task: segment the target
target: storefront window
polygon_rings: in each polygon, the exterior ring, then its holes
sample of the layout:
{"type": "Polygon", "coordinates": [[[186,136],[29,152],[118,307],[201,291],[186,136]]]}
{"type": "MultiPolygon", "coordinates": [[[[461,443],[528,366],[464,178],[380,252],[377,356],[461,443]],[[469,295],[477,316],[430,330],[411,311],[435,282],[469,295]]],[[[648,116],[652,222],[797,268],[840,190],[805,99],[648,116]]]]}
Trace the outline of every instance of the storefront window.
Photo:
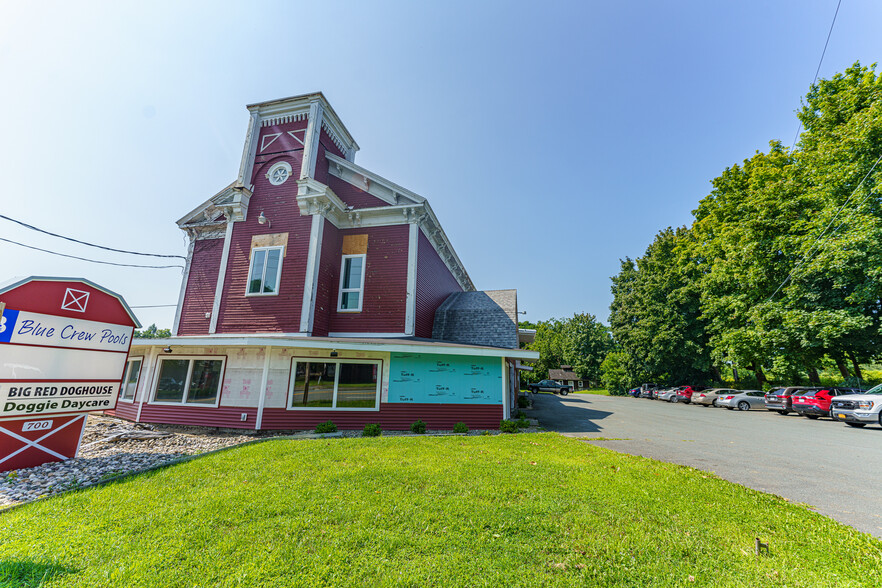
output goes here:
{"type": "Polygon", "coordinates": [[[350,409],[369,409],[374,410],[378,408],[380,362],[364,361],[311,361],[294,358],[292,366],[292,383],[289,398],[289,408],[327,408],[350,409]]]}
{"type": "Polygon", "coordinates": [[[162,358],[160,363],[158,384],[154,396],[154,402],[162,403],[217,405],[218,396],[223,372],[224,360],[211,358],[162,358]]]}

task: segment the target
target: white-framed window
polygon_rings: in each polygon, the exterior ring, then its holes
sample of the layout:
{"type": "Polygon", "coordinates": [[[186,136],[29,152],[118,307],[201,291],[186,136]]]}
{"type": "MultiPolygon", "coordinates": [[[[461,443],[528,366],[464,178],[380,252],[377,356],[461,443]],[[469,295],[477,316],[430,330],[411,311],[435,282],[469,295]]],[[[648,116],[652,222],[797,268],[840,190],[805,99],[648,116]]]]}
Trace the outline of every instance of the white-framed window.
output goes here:
{"type": "Polygon", "coordinates": [[[378,360],[368,360],[300,358],[292,358],[291,372],[287,408],[297,410],[314,409],[363,410],[379,410],[379,400],[382,366],[382,362],[378,360]]]}
{"type": "Polygon", "coordinates": [[[132,357],[127,360],[126,368],[124,374],[120,391],[120,399],[125,401],[132,402],[135,397],[141,369],[143,362],[143,357],[132,357]]]}
{"type": "Polygon", "coordinates": [[[276,185],[281,185],[291,176],[292,168],[290,164],[283,161],[275,164],[270,168],[266,175],[271,184],[276,185]]]}
{"type": "Polygon", "coordinates": [[[362,308],[366,258],[365,253],[355,255],[342,255],[340,289],[338,300],[338,312],[360,312],[362,308]]]}
{"type": "Polygon", "coordinates": [[[251,256],[247,289],[246,296],[269,295],[278,295],[284,247],[256,247],[251,250],[251,256]]]}
{"type": "Polygon", "coordinates": [[[165,357],[160,359],[157,382],[153,395],[152,403],[168,404],[214,406],[219,404],[220,389],[224,373],[225,357],[213,356],[203,356],[201,357],[165,357]]]}

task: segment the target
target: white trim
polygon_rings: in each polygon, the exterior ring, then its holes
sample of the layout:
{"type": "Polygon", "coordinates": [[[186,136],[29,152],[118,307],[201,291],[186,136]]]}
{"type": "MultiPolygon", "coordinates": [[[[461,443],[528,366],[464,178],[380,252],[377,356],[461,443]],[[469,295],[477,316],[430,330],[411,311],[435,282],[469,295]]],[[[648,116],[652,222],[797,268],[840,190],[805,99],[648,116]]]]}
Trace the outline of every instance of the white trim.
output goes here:
{"type": "Polygon", "coordinates": [[[224,243],[217,281],[215,294],[212,307],[209,330],[209,334],[215,334],[217,326],[219,311],[229,256],[233,226],[233,221],[228,216],[224,243]]]}
{"type": "Polygon", "coordinates": [[[263,151],[279,138],[282,134],[281,132],[273,134],[266,134],[262,136],[261,142],[260,151],[263,151]],[[267,139],[270,139],[268,143],[267,139]]]}
{"type": "Polygon", "coordinates": [[[355,313],[362,312],[364,296],[364,288],[366,269],[366,254],[349,254],[341,256],[341,264],[338,297],[337,313],[355,313]],[[344,281],[347,259],[362,258],[360,278],[360,283],[358,288],[344,288],[344,281]],[[342,306],[343,294],[357,292],[359,295],[357,308],[348,308],[344,309],[342,306]]]}
{"type": "Polygon", "coordinates": [[[259,430],[261,428],[267,392],[268,379],[271,356],[272,348],[271,346],[265,346],[265,358],[261,381],[261,390],[258,407],[255,426],[255,430],[259,430]]]}
{"type": "Polygon", "coordinates": [[[83,419],[80,434],[78,440],[76,452],[74,457],[79,457],[79,452],[81,448],[82,442],[82,438],[83,438],[88,415],[85,414],[81,416],[83,419]]]}
{"type": "Polygon", "coordinates": [[[273,296],[277,296],[281,290],[280,283],[285,250],[285,246],[268,246],[266,247],[253,247],[250,252],[249,267],[247,276],[245,296],[248,297],[273,296]],[[269,252],[274,250],[279,250],[279,257],[278,266],[276,272],[276,290],[273,292],[262,292],[266,279],[267,261],[269,256],[269,252]],[[261,277],[261,291],[255,292],[250,292],[252,277],[252,271],[255,257],[255,253],[260,251],[266,251],[263,264],[263,271],[261,277]]]}
{"type": "Polygon", "coordinates": [[[405,320],[405,333],[410,336],[415,335],[415,308],[418,252],[419,228],[417,224],[413,223],[409,225],[408,248],[408,263],[406,293],[405,320]]]}
{"type": "Polygon", "coordinates": [[[425,198],[397,184],[346,159],[340,157],[326,151],[326,157],[329,161],[329,174],[334,176],[390,204],[420,204],[426,202],[425,198]],[[406,202],[401,202],[402,198],[406,202]]]}
{"type": "Polygon", "coordinates": [[[310,102],[309,109],[309,119],[305,136],[303,161],[301,167],[300,179],[310,178],[314,178],[317,156],[320,145],[320,135],[322,123],[322,117],[323,111],[321,103],[317,98],[310,102]]]}
{"type": "Polygon", "coordinates": [[[356,332],[338,332],[336,333],[329,333],[327,337],[357,338],[400,338],[410,336],[405,333],[368,333],[364,332],[360,333],[356,332]]]}
{"type": "Polygon", "coordinates": [[[386,362],[380,359],[321,358],[313,357],[303,357],[293,356],[290,361],[290,378],[288,393],[286,399],[286,410],[293,411],[308,411],[323,410],[369,412],[378,412],[380,408],[380,393],[382,388],[383,366],[386,362]],[[296,364],[298,360],[302,363],[334,363],[338,365],[335,370],[333,394],[332,394],[332,406],[312,407],[292,406],[294,389],[296,378],[296,364]],[[374,408],[340,407],[336,407],[339,384],[340,368],[341,363],[368,365],[375,365],[377,369],[377,378],[374,408]]]}
{"type": "Polygon", "coordinates": [[[191,234],[189,238],[188,252],[179,293],[179,297],[175,314],[172,332],[173,336],[177,336],[179,329],[183,305],[188,284],[190,271],[195,248],[195,237],[191,234]]]}
{"type": "Polygon", "coordinates": [[[118,400],[123,402],[134,403],[137,397],[139,382],[140,384],[141,374],[144,368],[144,355],[138,356],[129,356],[126,361],[126,365],[123,373],[118,400]],[[138,376],[135,382],[135,387],[133,395],[131,399],[127,399],[124,397],[125,391],[127,387],[131,365],[132,361],[141,361],[138,372],[138,376]]]}
{"type": "Polygon", "coordinates": [[[220,403],[221,394],[223,382],[225,377],[226,355],[166,355],[158,358],[156,369],[156,373],[155,384],[152,390],[148,404],[152,405],[183,406],[212,407],[217,408],[220,403]],[[221,362],[220,376],[217,384],[216,399],[214,405],[210,404],[193,402],[187,402],[193,372],[194,362],[199,360],[217,361],[221,362]],[[161,373],[161,363],[166,360],[188,360],[189,363],[185,382],[186,384],[182,394],[182,400],[179,402],[156,400],[156,394],[158,390],[159,377],[161,373]]]}
{"type": "Polygon", "coordinates": [[[158,361],[159,347],[153,347],[150,351],[148,364],[149,368],[145,383],[140,392],[140,401],[135,422],[140,422],[143,405],[147,402],[153,384],[156,380],[158,361]]]}
{"type": "Polygon", "coordinates": [[[250,181],[253,170],[253,166],[257,151],[257,137],[259,134],[261,126],[260,121],[260,114],[253,110],[250,114],[248,129],[246,133],[246,140],[244,144],[238,179],[239,184],[247,187],[250,191],[253,187],[250,181]]]}
{"type": "Polygon", "coordinates": [[[281,161],[272,165],[267,172],[265,176],[271,185],[278,186],[283,184],[291,178],[292,170],[292,166],[286,161],[281,161]],[[275,171],[280,168],[284,168],[287,172],[285,178],[278,182],[274,180],[273,175],[275,171]]]}
{"type": "Polygon", "coordinates": [[[310,234],[310,239],[307,257],[307,265],[305,274],[301,312],[300,331],[310,336],[313,330],[315,311],[315,303],[317,292],[319,272],[319,266],[323,237],[324,217],[317,214],[312,216],[310,234]]]}
{"type": "Polygon", "coordinates": [[[504,419],[508,419],[511,415],[509,406],[508,373],[506,358],[502,356],[501,360],[502,378],[502,395],[503,417],[504,419]]]}

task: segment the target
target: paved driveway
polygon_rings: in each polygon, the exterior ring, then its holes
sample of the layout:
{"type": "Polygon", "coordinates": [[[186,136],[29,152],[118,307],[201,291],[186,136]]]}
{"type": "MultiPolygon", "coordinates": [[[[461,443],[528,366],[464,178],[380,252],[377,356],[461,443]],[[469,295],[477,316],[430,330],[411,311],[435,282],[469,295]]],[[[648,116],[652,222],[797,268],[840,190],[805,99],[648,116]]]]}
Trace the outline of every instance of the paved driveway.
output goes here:
{"type": "Polygon", "coordinates": [[[825,419],[813,421],[793,414],[785,416],[762,410],[745,412],[624,397],[581,395],[558,396],[535,394],[531,418],[537,418],[544,427],[569,436],[624,439],[612,441],[593,441],[596,445],[622,452],[689,466],[714,473],[727,480],[813,506],[816,511],[878,537],[882,536],[882,428],[873,424],[861,430],[825,419]]]}

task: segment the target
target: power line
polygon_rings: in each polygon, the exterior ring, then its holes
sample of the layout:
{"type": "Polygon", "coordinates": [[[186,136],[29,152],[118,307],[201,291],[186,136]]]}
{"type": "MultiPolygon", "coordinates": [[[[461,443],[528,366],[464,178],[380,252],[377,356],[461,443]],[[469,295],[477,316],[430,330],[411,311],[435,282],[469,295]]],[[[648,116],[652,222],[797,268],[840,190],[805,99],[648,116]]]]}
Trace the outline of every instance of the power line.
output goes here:
{"type": "Polygon", "coordinates": [[[103,261],[96,260],[70,255],[31,246],[4,238],[0,237],[0,241],[6,242],[30,249],[68,258],[95,263],[115,266],[158,269],[175,268],[184,269],[184,266],[174,265],[157,266],[153,265],[148,265],[126,264],[103,261]]]}
{"type": "MultiPolygon", "coordinates": [[[[880,155],[843,204],[837,211],[821,233],[816,237],[812,246],[799,262],[782,282],[768,299],[767,302],[772,300],[774,297],[792,277],[795,273],[808,259],[811,254],[822,246],[825,240],[824,236],[852,198],[857,192],[882,159],[882,155],[880,155]]],[[[843,226],[850,216],[860,208],[863,204],[874,192],[871,189],[868,194],[854,207],[846,218],[830,235],[834,234],[843,226]]]]}
{"type": "Polygon", "coordinates": [[[177,258],[186,260],[186,257],[178,255],[170,255],[146,253],[123,250],[94,244],[69,237],[47,231],[26,223],[1,214],[0,218],[13,222],[32,230],[80,244],[105,250],[121,253],[164,258],[177,258]]]}
{"type": "Polygon", "coordinates": [[[133,309],[140,308],[156,308],[175,307],[178,305],[174,304],[168,304],[166,305],[147,305],[135,306],[131,306],[129,307],[133,309]]]}
{"type": "MultiPolygon", "coordinates": [[[[824,59],[829,42],[838,14],[842,0],[839,0],[833,19],[831,23],[822,53],[820,58],[812,84],[812,86],[815,84],[818,78],[819,72],[824,59]]],[[[791,151],[793,150],[800,134],[802,127],[801,120],[791,147],[791,151]]]]}

